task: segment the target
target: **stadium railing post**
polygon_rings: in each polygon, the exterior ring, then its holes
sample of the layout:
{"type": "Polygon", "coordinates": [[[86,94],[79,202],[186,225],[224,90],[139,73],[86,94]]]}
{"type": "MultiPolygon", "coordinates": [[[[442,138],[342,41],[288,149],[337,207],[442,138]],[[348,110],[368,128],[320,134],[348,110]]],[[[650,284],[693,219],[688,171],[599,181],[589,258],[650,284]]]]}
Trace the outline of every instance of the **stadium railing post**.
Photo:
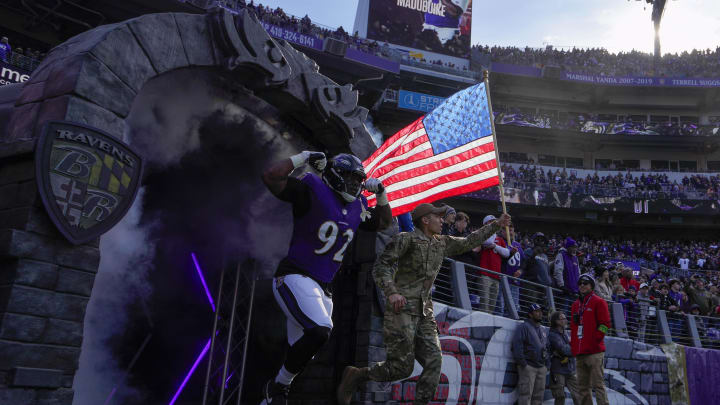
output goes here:
{"type": "Polygon", "coordinates": [[[556,310],[553,292],[553,288],[549,286],[546,286],[547,299],[547,303],[548,313],[554,312],[556,310]]]}
{"type": "Polygon", "coordinates": [[[611,306],[612,325],[615,331],[617,337],[624,338],[629,338],[629,335],[627,331],[627,327],[625,319],[624,312],[622,304],[617,302],[613,302],[611,306]]]}
{"type": "Polygon", "coordinates": [[[691,314],[687,314],[686,317],[688,330],[693,343],[693,347],[702,347],[702,345],[698,331],[695,316],[691,314]]]}
{"type": "MultiPolygon", "coordinates": [[[[501,283],[500,286],[502,289],[505,306],[506,309],[512,319],[519,320],[518,310],[511,294],[508,278],[506,276],[502,276],[500,280],[501,283]]],[[[505,314],[501,314],[502,317],[505,314]]]]}
{"type": "Polygon", "coordinates": [[[672,338],[671,333],[667,319],[666,312],[665,310],[658,310],[657,313],[658,330],[662,337],[663,343],[668,344],[672,343],[672,338]]]}
{"type": "Polygon", "coordinates": [[[450,270],[452,287],[454,292],[453,297],[455,305],[460,308],[468,310],[472,310],[467,283],[464,263],[455,260],[451,260],[450,270]]]}

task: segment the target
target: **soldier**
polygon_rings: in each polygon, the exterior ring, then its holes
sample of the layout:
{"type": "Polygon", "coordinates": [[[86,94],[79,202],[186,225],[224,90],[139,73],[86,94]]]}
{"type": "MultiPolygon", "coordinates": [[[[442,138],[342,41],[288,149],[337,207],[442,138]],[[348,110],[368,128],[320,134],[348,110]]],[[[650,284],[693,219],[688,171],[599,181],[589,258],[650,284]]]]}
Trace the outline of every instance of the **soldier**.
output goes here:
{"type": "Polygon", "coordinates": [[[348,405],[359,384],[368,380],[379,381],[394,381],[406,378],[412,373],[415,358],[424,368],[417,383],[415,404],[427,404],[434,396],[440,377],[442,356],[433,309],[430,290],[437,275],[444,257],[457,255],[479,246],[491,236],[510,223],[510,216],[504,214],[497,220],[489,223],[464,238],[440,235],[447,206],[438,207],[425,203],[417,206],[411,214],[416,230],[395,235],[375,263],[373,274],[376,283],[384,292],[387,298],[384,320],[384,339],[388,359],[369,368],[346,367],[337,394],[339,403],[348,405]]]}

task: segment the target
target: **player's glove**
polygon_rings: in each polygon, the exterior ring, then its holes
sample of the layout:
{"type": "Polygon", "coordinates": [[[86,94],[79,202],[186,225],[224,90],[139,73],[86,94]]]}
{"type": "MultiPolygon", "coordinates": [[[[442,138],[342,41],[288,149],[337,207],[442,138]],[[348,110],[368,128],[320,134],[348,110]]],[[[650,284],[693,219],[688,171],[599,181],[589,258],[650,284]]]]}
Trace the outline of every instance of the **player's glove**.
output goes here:
{"type": "Polygon", "coordinates": [[[320,172],[324,170],[327,164],[327,159],[324,153],[320,152],[310,151],[304,151],[300,153],[290,157],[291,162],[292,161],[294,168],[298,168],[308,164],[315,170],[320,172]]]}
{"type": "Polygon", "coordinates": [[[365,181],[364,185],[365,189],[376,195],[377,206],[387,205],[389,203],[386,195],[384,186],[381,181],[375,178],[370,178],[365,181]]]}

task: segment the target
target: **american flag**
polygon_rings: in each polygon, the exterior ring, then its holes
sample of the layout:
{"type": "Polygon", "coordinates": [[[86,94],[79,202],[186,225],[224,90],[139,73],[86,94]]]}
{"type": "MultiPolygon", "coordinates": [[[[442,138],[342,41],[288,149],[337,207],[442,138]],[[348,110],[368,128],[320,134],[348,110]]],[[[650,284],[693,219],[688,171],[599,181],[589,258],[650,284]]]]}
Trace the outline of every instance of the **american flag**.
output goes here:
{"type": "MultiPolygon", "coordinates": [[[[391,137],[363,163],[368,177],[375,177],[383,182],[394,216],[409,212],[417,205],[498,185],[499,181],[491,118],[486,87],[484,82],[461,91],[448,98],[431,112],[420,118],[391,137]]],[[[375,205],[375,196],[366,194],[370,206],[375,205]]]]}

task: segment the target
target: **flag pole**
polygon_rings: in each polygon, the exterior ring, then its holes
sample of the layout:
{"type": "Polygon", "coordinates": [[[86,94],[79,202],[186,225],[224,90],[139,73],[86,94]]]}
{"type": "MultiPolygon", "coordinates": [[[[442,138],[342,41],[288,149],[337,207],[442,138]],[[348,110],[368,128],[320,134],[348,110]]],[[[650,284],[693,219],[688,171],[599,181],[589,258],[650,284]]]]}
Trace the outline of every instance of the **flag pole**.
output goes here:
{"type": "MultiPolygon", "coordinates": [[[[498,184],[503,213],[507,214],[503,182],[503,177],[499,155],[499,151],[497,143],[496,132],[494,122],[494,115],[493,115],[491,99],[489,88],[489,70],[483,70],[483,81],[485,85],[485,89],[487,98],[489,114],[490,118],[494,148],[496,156],[496,161],[498,173],[499,184],[498,184]]],[[[510,236],[509,226],[506,226],[505,229],[508,246],[513,242],[510,236]]]]}

